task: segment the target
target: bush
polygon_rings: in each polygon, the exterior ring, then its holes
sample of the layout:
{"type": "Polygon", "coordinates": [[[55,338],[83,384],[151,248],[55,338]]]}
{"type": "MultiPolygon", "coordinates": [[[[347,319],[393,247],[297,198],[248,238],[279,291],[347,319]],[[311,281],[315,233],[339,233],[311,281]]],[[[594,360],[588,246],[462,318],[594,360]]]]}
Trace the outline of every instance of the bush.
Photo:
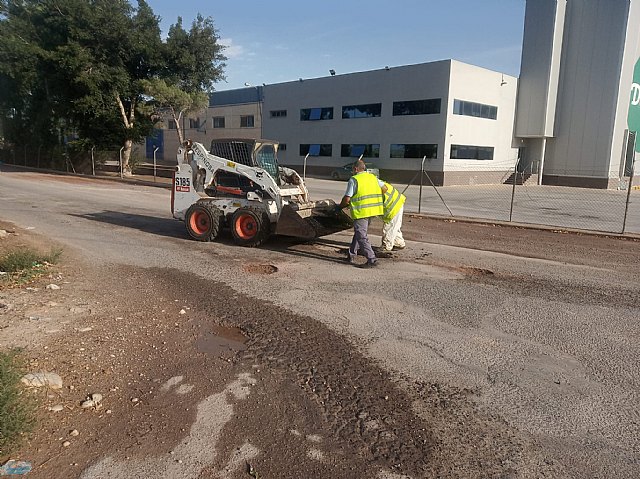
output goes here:
{"type": "Polygon", "coordinates": [[[26,434],[32,430],[35,422],[35,402],[26,394],[26,390],[21,385],[20,380],[24,373],[22,362],[18,356],[18,351],[13,350],[8,353],[0,352],[0,457],[4,456],[17,447],[26,434]]]}
{"type": "Polygon", "coordinates": [[[0,274],[0,280],[8,281],[16,283],[23,283],[31,280],[44,274],[48,266],[57,262],[62,252],[61,250],[53,250],[48,254],[42,254],[28,248],[22,248],[7,253],[0,258],[0,274]]]}

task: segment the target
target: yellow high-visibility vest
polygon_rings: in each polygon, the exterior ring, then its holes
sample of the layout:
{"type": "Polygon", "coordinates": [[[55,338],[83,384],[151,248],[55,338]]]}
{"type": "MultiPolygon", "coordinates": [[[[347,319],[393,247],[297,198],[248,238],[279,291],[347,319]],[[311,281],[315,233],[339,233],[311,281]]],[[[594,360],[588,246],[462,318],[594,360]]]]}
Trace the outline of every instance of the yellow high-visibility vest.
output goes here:
{"type": "Polygon", "coordinates": [[[383,195],[376,176],[370,173],[362,172],[352,177],[356,182],[356,192],[350,201],[351,215],[353,219],[359,219],[383,215],[383,195]]]}
{"type": "Polygon", "coordinates": [[[385,186],[387,187],[387,191],[384,195],[384,200],[383,207],[384,211],[383,216],[383,221],[388,222],[397,215],[399,211],[402,207],[406,201],[406,197],[395,188],[391,185],[385,182],[385,186]]]}

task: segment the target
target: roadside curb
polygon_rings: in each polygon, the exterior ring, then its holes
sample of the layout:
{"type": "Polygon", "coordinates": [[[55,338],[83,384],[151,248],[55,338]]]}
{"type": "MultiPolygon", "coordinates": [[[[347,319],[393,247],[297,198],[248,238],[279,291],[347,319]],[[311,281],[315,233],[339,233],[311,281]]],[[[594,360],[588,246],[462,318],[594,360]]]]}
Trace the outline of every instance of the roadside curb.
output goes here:
{"type": "Polygon", "coordinates": [[[405,216],[420,218],[427,218],[437,220],[452,222],[458,222],[475,224],[494,225],[504,227],[545,231],[556,233],[582,235],[612,238],[635,241],[640,241],[640,234],[632,233],[617,233],[553,226],[495,220],[474,218],[459,216],[449,216],[434,214],[427,214],[411,212],[405,212],[405,216]]]}

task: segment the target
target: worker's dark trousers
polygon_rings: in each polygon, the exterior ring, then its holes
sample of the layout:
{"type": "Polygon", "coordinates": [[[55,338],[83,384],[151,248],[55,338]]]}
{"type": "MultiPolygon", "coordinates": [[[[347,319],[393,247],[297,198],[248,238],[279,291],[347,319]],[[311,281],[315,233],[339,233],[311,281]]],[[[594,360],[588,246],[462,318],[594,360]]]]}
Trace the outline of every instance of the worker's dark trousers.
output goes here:
{"type": "Polygon", "coordinates": [[[373,218],[361,218],[353,221],[354,229],[354,235],[349,250],[349,256],[351,260],[355,260],[356,255],[360,252],[367,258],[368,262],[375,262],[376,258],[375,254],[370,244],[367,234],[369,225],[372,219],[373,218]]]}

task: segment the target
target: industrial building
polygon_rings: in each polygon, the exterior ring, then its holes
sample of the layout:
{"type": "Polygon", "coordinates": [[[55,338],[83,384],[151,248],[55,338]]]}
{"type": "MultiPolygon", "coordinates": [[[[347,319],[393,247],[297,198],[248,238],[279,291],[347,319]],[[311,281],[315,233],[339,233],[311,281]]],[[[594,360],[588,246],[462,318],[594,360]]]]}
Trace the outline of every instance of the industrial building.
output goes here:
{"type": "MultiPolygon", "coordinates": [[[[362,156],[389,181],[410,181],[423,166],[436,185],[494,184],[506,181],[518,161],[518,170],[540,184],[619,189],[629,175],[634,158],[635,129],[629,127],[634,66],[640,63],[640,0],[539,0],[527,1],[520,78],[453,60],[447,60],[351,73],[329,71],[327,76],[212,93],[209,108],[197,118],[186,119],[185,136],[207,144],[214,138],[266,138],[280,141],[279,162],[315,176],[330,177],[336,169],[362,156]]],[[[153,142],[162,144],[167,159],[177,148],[175,132],[161,131],[153,142]]]]}
{"type": "Polygon", "coordinates": [[[537,0],[527,2],[517,108],[515,136],[521,141],[523,166],[542,170],[543,184],[578,186],[601,188],[616,188],[630,175],[634,154],[635,133],[629,132],[628,121],[634,67],[640,59],[640,0],[537,0]]]}

